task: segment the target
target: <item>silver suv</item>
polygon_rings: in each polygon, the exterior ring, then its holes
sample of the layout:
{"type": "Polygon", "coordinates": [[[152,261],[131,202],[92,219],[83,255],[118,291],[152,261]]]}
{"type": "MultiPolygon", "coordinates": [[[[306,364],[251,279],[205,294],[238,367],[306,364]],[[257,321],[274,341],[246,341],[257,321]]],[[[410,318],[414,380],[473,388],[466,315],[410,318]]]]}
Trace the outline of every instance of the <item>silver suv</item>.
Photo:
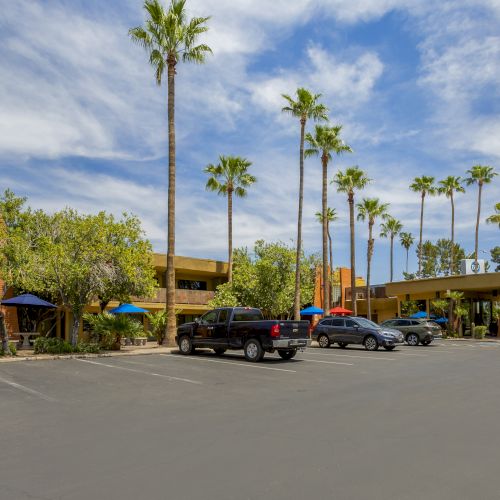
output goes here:
{"type": "Polygon", "coordinates": [[[430,320],[426,319],[394,318],[383,322],[382,321],[381,326],[398,330],[402,332],[408,345],[416,346],[420,343],[425,346],[430,344],[434,339],[442,336],[441,328],[438,324],[430,320]]]}

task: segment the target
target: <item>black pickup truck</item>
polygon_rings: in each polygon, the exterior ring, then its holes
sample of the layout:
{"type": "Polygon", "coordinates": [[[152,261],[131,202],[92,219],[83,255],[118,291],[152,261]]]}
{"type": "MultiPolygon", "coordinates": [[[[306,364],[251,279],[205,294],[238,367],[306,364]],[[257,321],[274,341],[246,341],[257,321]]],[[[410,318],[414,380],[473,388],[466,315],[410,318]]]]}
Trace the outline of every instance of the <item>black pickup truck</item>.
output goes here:
{"type": "Polygon", "coordinates": [[[236,350],[243,349],[245,357],[248,361],[257,362],[263,359],[265,352],[271,353],[277,351],[281,358],[287,360],[293,358],[297,354],[297,349],[306,347],[308,342],[308,331],[309,323],[305,321],[264,320],[261,310],[253,308],[235,307],[233,308],[220,308],[209,311],[194,322],[180,325],[177,330],[176,341],[182,354],[188,355],[193,353],[196,347],[213,349],[217,355],[222,355],[227,349],[236,350]]]}

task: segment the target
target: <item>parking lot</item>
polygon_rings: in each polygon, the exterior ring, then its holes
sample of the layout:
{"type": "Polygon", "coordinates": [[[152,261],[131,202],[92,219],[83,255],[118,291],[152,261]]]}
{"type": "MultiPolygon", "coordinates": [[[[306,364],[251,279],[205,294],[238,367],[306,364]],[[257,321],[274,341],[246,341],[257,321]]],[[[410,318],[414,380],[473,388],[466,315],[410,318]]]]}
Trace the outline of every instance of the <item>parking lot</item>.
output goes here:
{"type": "Polygon", "coordinates": [[[287,362],[269,354],[259,365],[246,362],[238,352],[218,357],[207,350],[185,358],[177,354],[5,363],[0,364],[0,413],[1,419],[0,500],[45,499],[77,500],[100,499],[244,500],[265,499],[398,499],[498,499],[500,495],[500,343],[438,341],[428,347],[400,347],[393,351],[367,352],[361,348],[310,348],[287,362]]]}

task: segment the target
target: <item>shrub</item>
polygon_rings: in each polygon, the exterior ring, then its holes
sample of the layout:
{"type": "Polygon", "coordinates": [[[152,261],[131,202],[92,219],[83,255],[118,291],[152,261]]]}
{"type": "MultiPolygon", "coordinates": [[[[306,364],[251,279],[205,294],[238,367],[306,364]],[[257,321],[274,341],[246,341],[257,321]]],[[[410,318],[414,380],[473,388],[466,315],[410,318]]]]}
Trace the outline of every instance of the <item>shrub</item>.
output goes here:
{"type": "Polygon", "coordinates": [[[474,329],[474,338],[479,339],[483,339],[485,336],[488,330],[489,329],[485,326],[476,326],[474,329]]]}
{"type": "Polygon", "coordinates": [[[97,343],[91,343],[80,341],[82,342],[79,342],[74,350],[74,352],[83,353],[99,353],[100,347],[101,346],[97,343]]]}
{"type": "Polygon", "coordinates": [[[166,310],[162,310],[154,313],[150,313],[146,314],[147,319],[148,318],[152,333],[156,338],[158,344],[161,345],[165,336],[168,314],[166,310]]]}
{"type": "Polygon", "coordinates": [[[119,348],[121,338],[124,337],[132,338],[144,336],[144,329],[142,324],[138,321],[129,317],[125,314],[117,314],[103,313],[98,315],[88,314],[84,314],[84,319],[89,323],[93,337],[98,339],[101,346],[105,348],[119,348]]]}
{"type": "Polygon", "coordinates": [[[70,343],[60,338],[50,337],[38,337],[34,343],[34,353],[37,354],[45,353],[50,354],[55,354],[72,353],[74,350],[70,343]]]}
{"type": "MultiPolygon", "coordinates": [[[[17,354],[17,350],[16,343],[14,342],[9,342],[9,346],[10,352],[12,356],[16,356],[17,354]]],[[[1,346],[0,349],[0,356],[5,356],[6,354],[6,353],[1,346]]]]}

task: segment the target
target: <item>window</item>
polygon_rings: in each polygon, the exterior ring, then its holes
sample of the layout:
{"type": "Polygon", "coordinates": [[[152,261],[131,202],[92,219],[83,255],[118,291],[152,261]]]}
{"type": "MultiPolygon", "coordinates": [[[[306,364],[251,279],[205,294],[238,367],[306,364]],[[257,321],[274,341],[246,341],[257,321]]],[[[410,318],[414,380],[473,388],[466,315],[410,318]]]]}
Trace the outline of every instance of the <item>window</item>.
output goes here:
{"type": "Polygon", "coordinates": [[[335,318],[331,320],[331,326],[338,327],[344,327],[344,319],[342,318],[335,318]]]}
{"type": "Polygon", "coordinates": [[[257,309],[235,309],[233,317],[233,321],[258,321],[263,319],[261,311],[257,309]]]}
{"type": "Polygon", "coordinates": [[[332,319],[324,319],[319,322],[319,324],[322,326],[331,326],[332,324],[332,319]]]}
{"type": "Polygon", "coordinates": [[[367,328],[375,329],[379,329],[380,327],[375,323],[374,322],[364,318],[357,318],[357,324],[362,327],[367,328]]]}
{"type": "Polygon", "coordinates": [[[399,320],[396,322],[396,326],[409,326],[407,325],[411,324],[413,323],[407,320],[399,320]]]}
{"type": "Polygon", "coordinates": [[[411,323],[411,325],[416,326],[420,326],[421,324],[421,322],[414,320],[412,320],[411,323]]]}
{"type": "Polygon", "coordinates": [[[228,314],[228,310],[226,309],[224,309],[219,311],[219,317],[218,322],[221,323],[225,323],[227,320],[228,314]]]}
{"type": "Polygon", "coordinates": [[[193,290],[202,290],[206,291],[207,289],[207,281],[187,280],[180,279],[179,281],[178,279],[178,288],[180,289],[193,290]]]}
{"type": "Polygon", "coordinates": [[[345,322],[345,326],[348,327],[352,328],[358,325],[357,324],[355,321],[354,321],[350,319],[346,319],[345,322]]]}
{"type": "Polygon", "coordinates": [[[209,311],[201,317],[200,323],[203,324],[212,324],[216,323],[217,319],[218,313],[217,311],[209,311]]]}

